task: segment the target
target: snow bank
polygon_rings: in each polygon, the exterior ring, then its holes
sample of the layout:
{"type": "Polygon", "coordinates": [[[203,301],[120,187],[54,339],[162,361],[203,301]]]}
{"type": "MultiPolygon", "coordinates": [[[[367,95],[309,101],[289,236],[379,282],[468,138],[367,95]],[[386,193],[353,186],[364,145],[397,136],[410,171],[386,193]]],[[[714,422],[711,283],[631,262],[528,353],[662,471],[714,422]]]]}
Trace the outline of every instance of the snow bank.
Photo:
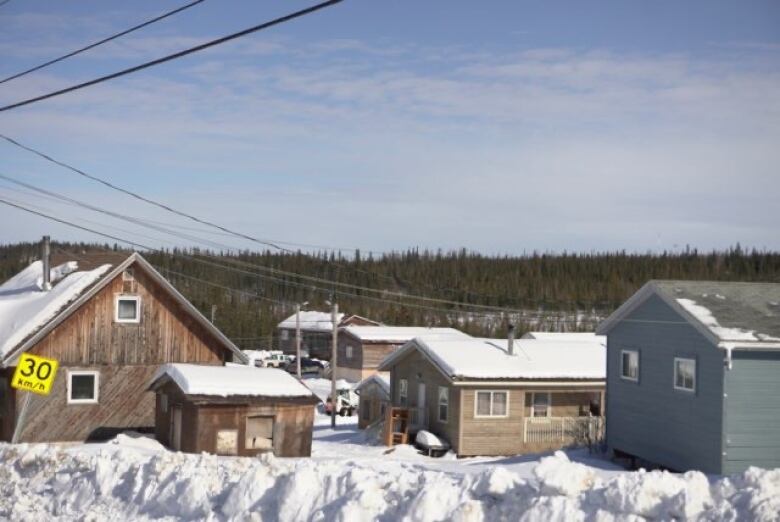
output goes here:
{"type": "Polygon", "coordinates": [[[49,445],[0,445],[0,519],[38,521],[83,519],[90,520],[121,520],[182,519],[291,521],[306,520],[449,520],[472,521],[495,520],[621,520],[635,518],[709,520],[777,520],[780,509],[780,470],[765,471],[753,468],[744,473],[710,483],[704,475],[695,472],[678,475],[658,471],[627,473],[604,480],[586,466],[571,462],[562,452],[541,460],[532,480],[525,480],[500,465],[475,474],[442,472],[388,460],[363,463],[349,460],[276,459],[267,455],[254,459],[192,455],[163,451],[149,455],[118,444],[116,449],[94,453],[65,450],[49,445]]]}

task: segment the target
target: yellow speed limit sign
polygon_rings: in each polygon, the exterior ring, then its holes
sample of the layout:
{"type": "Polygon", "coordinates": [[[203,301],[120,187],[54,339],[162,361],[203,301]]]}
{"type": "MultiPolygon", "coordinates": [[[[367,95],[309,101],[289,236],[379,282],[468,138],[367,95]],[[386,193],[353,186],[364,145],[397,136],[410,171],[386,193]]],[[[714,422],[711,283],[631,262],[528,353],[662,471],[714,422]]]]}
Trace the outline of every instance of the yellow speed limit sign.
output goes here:
{"type": "Polygon", "coordinates": [[[59,361],[24,353],[20,356],[11,384],[14,388],[47,396],[50,392],[55,378],[59,361]]]}

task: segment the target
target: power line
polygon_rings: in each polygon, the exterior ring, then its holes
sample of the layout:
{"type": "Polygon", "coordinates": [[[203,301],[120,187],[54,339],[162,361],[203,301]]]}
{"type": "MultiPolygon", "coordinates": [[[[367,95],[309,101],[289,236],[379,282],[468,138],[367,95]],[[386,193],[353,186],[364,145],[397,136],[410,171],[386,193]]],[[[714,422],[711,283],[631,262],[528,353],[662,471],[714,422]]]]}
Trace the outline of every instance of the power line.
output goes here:
{"type": "Polygon", "coordinates": [[[0,80],[1,84],[39,70],[81,53],[99,46],[157,22],[183,11],[203,2],[205,0],[195,0],[195,1],[165,13],[154,18],[123,31],[76,50],[26,70],[0,80]]]}
{"type": "Polygon", "coordinates": [[[0,108],[0,112],[9,110],[78,90],[135,72],[198,52],[270,27],[275,26],[341,2],[343,0],[327,0],[327,1],[249,28],[169,55],[132,67],[85,82],[9,105],[0,108]]]}

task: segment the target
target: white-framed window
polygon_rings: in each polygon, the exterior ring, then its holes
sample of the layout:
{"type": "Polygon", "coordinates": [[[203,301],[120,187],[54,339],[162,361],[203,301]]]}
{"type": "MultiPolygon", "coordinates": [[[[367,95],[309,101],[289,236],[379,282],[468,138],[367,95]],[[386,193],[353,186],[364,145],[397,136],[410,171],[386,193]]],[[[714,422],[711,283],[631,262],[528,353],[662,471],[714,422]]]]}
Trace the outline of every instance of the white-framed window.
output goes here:
{"type": "Polygon", "coordinates": [[[99,372],[90,370],[73,370],[68,372],[67,389],[67,404],[97,404],[99,397],[99,372]]]}
{"type": "Polygon", "coordinates": [[[282,329],[281,332],[280,337],[281,335],[281,340],[285,341],[289,340],[289,330],[285,329],[282,329]]]}
{"type": "Polygon", "coordinates": [[[531,411],[531,417],[551,417],[551,392],[533,392],[532,394],[531,411]]]}
{"type": "Polygon", "coordinates": [[[346,358],[348,359],[352,359],[354,355],[354,347],[351,345],[346,345],[345,350],[346,358]]]}
{"type": "Polygon", "coordinates": [[[632,381],[638,382],[639,374],[639,351],[623,350],[621,352],[621,378],[632,381]]]}
{"type": "Polygon", "coordinates": [[[449,410],[449,388],[445,386],[438,386],[438,421],[444,423],[448,422],[449,410]]]}
{"type": "Polygon", "coordinates": [[[398,400],[400,406],[406,406],[408,403],[408,379],[399,379],[398,394],[398,400]]]}
{"type": "Polygon", "coordinates": [[[117,295],[115,301],[115,322],[122,323],[139,323],[141,315],[141,300],[140,296],[132,295],[117,295]]]}
{"type": "Polygon", "coordinates": [[[691,392],[695,392],[696,386],[696,360],[688,358],[674,358],[674,388],[680,390],[691,392]]]}
{"type": "Polygon", "coordinates": [[[477,391],[475,398],[475,418],[484,417],[508,417],[509,411],[509,391],[477,391]]]}

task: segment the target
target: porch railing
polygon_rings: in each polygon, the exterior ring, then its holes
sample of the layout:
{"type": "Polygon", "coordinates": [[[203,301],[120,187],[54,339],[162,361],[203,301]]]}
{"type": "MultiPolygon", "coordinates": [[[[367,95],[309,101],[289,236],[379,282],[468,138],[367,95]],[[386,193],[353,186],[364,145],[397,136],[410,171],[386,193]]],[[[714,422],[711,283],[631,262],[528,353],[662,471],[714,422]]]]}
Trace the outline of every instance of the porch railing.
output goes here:
{"type": "Polygon", "coordinates": [[[602,441],[604,434],[604,417],[527,417],[524,421],[524,442],[531,443],[559,442],[576,444],[589,445],[602,441]]]}

